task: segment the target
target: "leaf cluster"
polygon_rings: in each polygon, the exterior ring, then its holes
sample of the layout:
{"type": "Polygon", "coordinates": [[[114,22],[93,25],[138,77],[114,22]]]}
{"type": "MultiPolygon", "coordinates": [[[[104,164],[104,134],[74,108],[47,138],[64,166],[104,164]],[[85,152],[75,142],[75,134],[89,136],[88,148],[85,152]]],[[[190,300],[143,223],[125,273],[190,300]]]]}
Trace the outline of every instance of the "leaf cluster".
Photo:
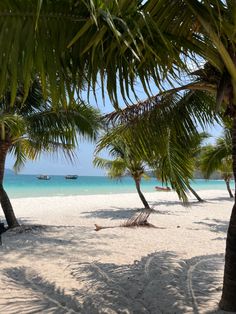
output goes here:
{"type": "Polygon", "coordinates": [[[71,160],[75,157],[74,150],[78,142],[78,137],[82,136],[92,140],[95,140],[100,124],[100,120],[99,113],[92,107],[84,103],[69,102],[67,105],[59,103],[56,109],[52,104],[51,98],[45,101],[42,93],[42,89],[39,81],[36,78],[30,87],[29,94],[24,102],[24,95],[23,88],[17,90],[16,101],[11,105],[11,92],[6,93],[0,100],[0,144],[7,144],[11,153],[15,156],[16,160],[14,167],[17,172],[25,162],[27,158],[34,159],[38,158],[42,152],[55,153],[61,151],[71,160]]]}
{"type": "Polygon", "coordinates": [[[195,158],[199,151],[199,147],[201,143],[207,135],[198,133],[199,124],[203,128],[220,120],[220,116],[216,115],[214,109],[215,105],[213,96],[205,92],[196,90],[182,93],[168,93],[151,98],[142,103],[137,104],[107,115],[105,119],[109,127],[115,126],[111,134],[106,137],[106,143],[119,136],[124,140],[131,144],[136,156],[155,170],[158,178],[165,184],[170,183],[173,189],[175,189],[181,199],[187,201],[187,194],[196,164],[195,158]]]}
{"type": "Polygon", "coordinates": [[[117,134],[118,130],[114,129],[107,134],[102,137],[101,138],[97,145],[96,151],[96,155],[97,155],[94,159],[94,165],[97,167],[104,168],[108,170],[108,175],[112,178],[119,178],[125,175],[131,175],[134,179],[141,180],[141,177],[148,177],[145,174],[145,165],[141,157],[137,153],[133,142],[128,140],[124,137],[117,134]],[[109,152],[108,153],[113,159],[111,160],[105,159],[98,156],[98,153],[105,149],[109,152]]]}
{"type": "Polygon", "coordinates": [[[202,153],[200,157],[200,163],[201,169],[204,174],[206,178],[209,178],[214,171],[220,171],[222,175],[222,178],[227,179],[231,179],[233,175],[232,170],[232,137],[230,129],[225,128],[223,135],[217,139],[215,145],[208,145],[203,148],[202,153]]]}
{"type": "MultiPolygon", "coordinates": [[[[86,1],[65,0],[57,1],[50,0],[38,1],[5,1],[0,2],[0,61],[2,65],[0,73],[0,95],[4,95],[10,83],[11,89],[11,103],[14,102],[20,81],[24,83],[24,98],[27,98],[32,78],[37,74],[40,78],[44,98],[47,98],[49,89],[52,101],[56,105],[59,101],[66,104],[66,97],[72,99],[75,92],[79,95],[85,84],[88,85],[87,90],[92,89],[95,96],[98,77],[100,79],[103,97],[107,91],[114,105],[118,105],[118,85],[122,96],[129,99],[130,95],[130,89],[136,94],[134,87],[137,78],[140,79],[146,92],[150,94],[149,79],[153,79],[160,88],[164,79],[171,81],[167,73],[176,78],[178,68],[187,68],[180,55],[181,45],[174,41],[171,31],[175,24],[170,28],[170,24],[163,14],[159,14],[164,7],[162,1],[121,1],[94,0],[86,1]]],[[[184,31],[184,25],[179,28],[184,31]]],[[[173,4],[169,7],[173,10],[173,4]]]]}

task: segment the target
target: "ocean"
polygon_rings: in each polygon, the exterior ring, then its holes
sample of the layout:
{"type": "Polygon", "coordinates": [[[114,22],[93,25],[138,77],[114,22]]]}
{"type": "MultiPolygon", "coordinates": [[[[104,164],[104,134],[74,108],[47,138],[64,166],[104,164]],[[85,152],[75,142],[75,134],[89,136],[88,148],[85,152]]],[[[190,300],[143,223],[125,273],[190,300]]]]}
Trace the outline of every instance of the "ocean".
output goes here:
{"type": "MultiPolygon", "coordinates": [[[[125,177],[120,180],[113,180],[107,177],[93,176],[80,176],[75,180],[67,180],[64,176],[52,175],[50,180],[39,180],[36,175],[25,175],[5,174],[4,187],[10,198],[44,197],[45,196],[58,196],[81,195],[109,194],[128,193],[137,193],[133,179],[129,177],[125,177]]],[[[206,180],[198,179],[192,182],[192,186],[196,191],[203,190],[224,190],[227,189],[223,180],[206,180]]],[[[142,180],[141,185],[142,192],[156,192],[154,188],[156,185],[161,186],[161,183],[154,178],[147,180],[142,180]]],[[[232,180],[231,187],[234,188],[234,183],[232,180]]]]}

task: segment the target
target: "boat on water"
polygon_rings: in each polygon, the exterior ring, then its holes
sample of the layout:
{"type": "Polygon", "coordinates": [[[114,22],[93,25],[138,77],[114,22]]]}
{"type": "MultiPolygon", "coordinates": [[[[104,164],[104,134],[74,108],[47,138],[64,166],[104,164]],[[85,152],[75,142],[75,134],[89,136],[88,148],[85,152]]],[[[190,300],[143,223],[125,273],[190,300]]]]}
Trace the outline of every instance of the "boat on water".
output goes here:
{"type": "Polygon", "coordinates": [[[52,178],[50,176],[46,175],[40,175],[36,177],[40,180],[49,180],[52,178]]]}
{"type": "Polygon", "coordinates": [[[66,174],[65,179],[77,179],[78,177],[78,175],[67,175],[66,174]]]}
{"type": "Polygon", "coordinates": [[[171,191],[170,187],[165,187],[155,186],[155,190],[160,191],[171,191]]]}

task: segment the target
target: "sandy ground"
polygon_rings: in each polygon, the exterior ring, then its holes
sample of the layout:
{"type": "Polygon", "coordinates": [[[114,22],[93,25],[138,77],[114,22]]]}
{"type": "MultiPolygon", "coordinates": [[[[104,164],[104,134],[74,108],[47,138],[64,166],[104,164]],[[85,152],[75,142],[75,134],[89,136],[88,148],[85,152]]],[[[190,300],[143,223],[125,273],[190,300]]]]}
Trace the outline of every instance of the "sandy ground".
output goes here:
{"type": "Polygon", "coordinates": [[[224,191],[203,191],[199,194],[208,202],[200,203],[191,198],[188,208],[182,205],[174,192],[157,192],[146,194],[146,198],[155,210],[148,220],[159,228],[118,228],[105,229],[98,232],[94,231],[94,224],[117,227],[142,207],[137,194],[105,195],[17,199],[12,201],[17,216],[22,224],[33,226],[25,231],[8,231],[2,235],[3,244],[0,248],[1,259],[0,266],[0,313],[18,313],[22,314],[29,313],[125,313],[224,313],[216,308],[221,295],[226,232],[233,202],[224,191]]]}

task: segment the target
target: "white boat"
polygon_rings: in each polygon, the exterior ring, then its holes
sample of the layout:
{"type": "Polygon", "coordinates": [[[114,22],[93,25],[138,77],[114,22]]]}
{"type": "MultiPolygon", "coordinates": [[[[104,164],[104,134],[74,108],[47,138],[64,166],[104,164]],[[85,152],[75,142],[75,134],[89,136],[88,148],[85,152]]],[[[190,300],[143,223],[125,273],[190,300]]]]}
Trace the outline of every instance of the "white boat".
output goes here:
{"type": "Polygon", "coordinates": [[[36,177],[40,180],[49,180],[52,178],[50,176],[46,175],[40,175],[36,177]]]}
{"type": "Polygon", "coordinates": [[[65,179],[77,179],[78,177],[78,175],[67,175],[66,174],[65,179]]]}

